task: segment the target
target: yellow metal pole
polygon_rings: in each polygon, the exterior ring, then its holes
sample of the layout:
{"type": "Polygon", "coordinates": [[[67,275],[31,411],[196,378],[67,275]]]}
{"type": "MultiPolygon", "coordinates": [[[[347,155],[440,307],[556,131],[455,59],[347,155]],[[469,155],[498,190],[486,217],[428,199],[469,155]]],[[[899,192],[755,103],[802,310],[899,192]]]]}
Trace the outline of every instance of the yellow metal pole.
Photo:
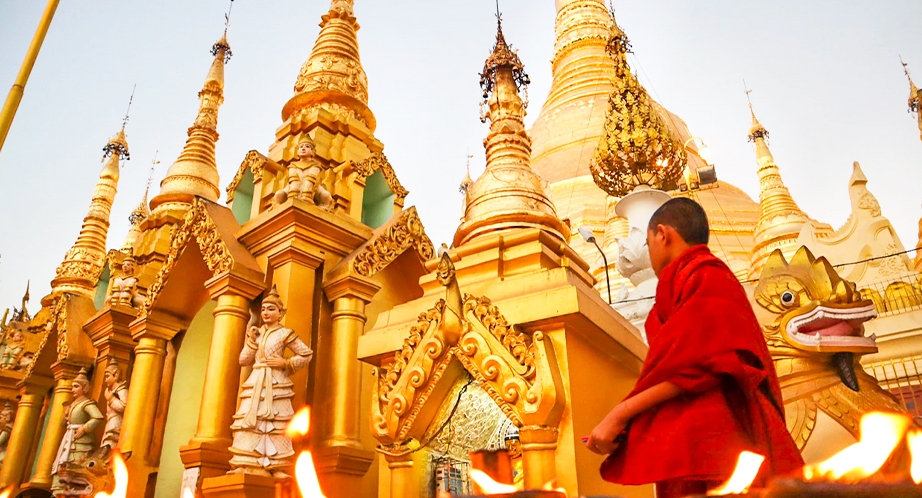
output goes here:
{"type": "Polygon", "coordinates": [[[16,79],[8,94],[0,115],[0,151],[2,148],[24,93],[24,89],[50,25],[52,19],[60,0],[49,0],[16,79]]]}

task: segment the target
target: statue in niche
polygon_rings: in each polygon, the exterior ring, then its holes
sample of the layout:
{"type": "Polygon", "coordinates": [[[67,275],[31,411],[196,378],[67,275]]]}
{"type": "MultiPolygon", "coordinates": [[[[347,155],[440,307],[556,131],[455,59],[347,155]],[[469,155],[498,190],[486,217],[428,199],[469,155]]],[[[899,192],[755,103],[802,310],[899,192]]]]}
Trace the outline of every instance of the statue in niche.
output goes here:
{"type": "Polygon", "coordinates": [[[14,414],[13,408],[8,400],[0,413],[0,465],[6,457],[8,444],[12,430],[12,425],[14,414]]]}
{"type": "Polygon", "coordinates": [[[104,417],[95,402],[88,397],[90,386],[87,370],[83,367],[74,379],[72,385],[73,400],[66,407],[64,422],[66,429],[52,468],[54,479],[53,489],[63,490],[57,474],[63,465],[70,463],[78,463],[84,460],[96,447],[95,431],[103,423],[104,417]]]}
{"type": "Polygon", "coordinates": [[[0,359],[0,368],[17,370],[22,368],[22,362],[24,354],[25,342],[23,333],[19,330],[12,330],[10,337],[6,344],[0,359]]]}
{"type": "Polygon", "coordinates": [[[314,143],[309,137],[305,137],[297,146],[298,160],[292,160],[288,166],[288,182],[286,187],[276,192],[274,199],[274,205],[279,205],[283,203],[290,197],[296,197],[302,200],[310,202],[327,211],[332,210],[333,200],[332,196],[322,183],[322,177],[325,169],[316,158],[316,148],[314,143]]]}
{"type": "Polygon", "coordinates": [[[262,300],[260,316],[262,323],[258,328],[252,320],[248,329],[244,347],[239,356],[240,366],[252,366],[252,372],[241,387],[238,408],[231,428],[234,434],[232,447],[231,473],[255,474],[283,479],[291,476],[284,471],[291,466],[291,459],[294,454],[291,441],[285,434],[285,430],[294,413],[292,402],[294,394],[291,374],[308,365],[314,352],[291,330],[280,324],[286,310],[274,285],[267,296],[262,300]],[[286,359],[283,355],[287,348],[295,354],[286,359]]]}
{"type": "Polygon", "coordinates": [[[133,257],[129,255],[122,261],[120,269],[122,274],[113,277],[108,300],[108,305],[113,306],[121,305],[135,308],[143,307],[144,299],[138,290],[138,279],[135,275],[136,267],[136,262],[133,257]]]}
{"type": "Polygon", "coordinates": [[[105,396],[107,404],[106,421],[104,432],[100,447],[106,446],[110,450],[118,446],[119,437],[124,413],[129,393],[127,382],[122,379],[122,373],[116,359],[111,357],[104,373],[105,396]]]}

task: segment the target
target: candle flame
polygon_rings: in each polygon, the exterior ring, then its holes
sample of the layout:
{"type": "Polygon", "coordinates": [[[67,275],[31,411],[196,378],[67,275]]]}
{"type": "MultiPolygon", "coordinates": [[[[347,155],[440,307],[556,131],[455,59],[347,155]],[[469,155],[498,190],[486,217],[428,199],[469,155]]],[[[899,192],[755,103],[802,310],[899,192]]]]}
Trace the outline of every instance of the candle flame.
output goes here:
{"type": "Polygon", "coordinates": [[[195,498],[194,492],[191,488],[187,487],[184,487],[183,492],[182,498],[195,498]]]}
{"type": "Polygon", "coordinates": [[[11,485],[0,491],[0,498],[11,498],[14,487],[11,485]]]}
{"type": "Polygon", "coordinates": [[[116,448],[112,455],[112,466],[114,475],[115,485],[112,493],[100,492],[96,493],[95,498],[127,498],[128,484],[128,471],[126,463],[120,452],[116,448]]]}
{"type": "Polygon", "coordinates": [[[729,479],[721,486],[713,490],[708,492],[708,496],[720,496],[734,494],[741,494],[747,491],[756,477],[766,457],[761,455],[747,451],[743,451],[739,456],[735,470],[729,479]]]}
{"type": "Polygon", "coordinates": [[[520,486],[505,484],[497,482],[484,472],[477,469],[471,469],[469,473],[470,479],[480,488],[481,492],[488,495],[493,494],[513,493],[522,490],[520,486]]]}
{"type": "Polygon", "coordinates": [[[917,429],[910,432],[907,436],[907,441],[911,457],[910,475],[915,484],[922,484],[922,430],[917,429]]]}
{"type": "Polygon", "coordinates": [[[309,429],[311,416],[310,415],[310,407],[306,406],[298,411],[294,416],[286,429],[286,436],[293,438],[300,437],[306,435],[309,429]]]}
{"type": "Polygon", "coordinates": [[[911,423],[910,417],[894,413],[872,412],[863,416],[860,423],[860,440],[825,461],[804,467],[804,478],[809,481],[818,480],[842,480],[851,482],[865,478],[877,472],[884,464],[906,435],[911,423]]]}
{"type": "MultiPolygon", "coordinates": [[[[297,459],[295,467],[295,477],[298,488],[303,498],[325,498],[320,487],[319,482],[310,451],[302,451],[297,459]]],[[[310,407],[305,406],[297,412],[290,422],[286,430],[286,436],[293,438],[302,437],[308,433],[310,426],[310,407]]]]}

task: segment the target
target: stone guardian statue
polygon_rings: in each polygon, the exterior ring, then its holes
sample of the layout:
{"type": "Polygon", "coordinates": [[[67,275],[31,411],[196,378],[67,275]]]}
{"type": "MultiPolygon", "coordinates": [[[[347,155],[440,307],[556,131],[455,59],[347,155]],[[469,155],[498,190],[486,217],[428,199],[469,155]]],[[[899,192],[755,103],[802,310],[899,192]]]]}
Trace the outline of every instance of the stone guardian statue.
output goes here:
{"type": "Polygon", "coordinates": [[[261,302],[261,325],[252,324],[248,329],[244,347],[239,356],[240,366],[252,366],[252,372],[241,387],[238,406],[231,428],[234,434],[232,447],[231,472],[263,475],[283,479],[290,477],[285,471],[291,466],[291,459],[294,455],[291,441],[285,434],[285,430],[294,413],[292,402],[294,391],[290,375],[309,364],[314,352],[292,331],[279,323],[286,311],[275,286],[261,302]],[[287,359],[283,356],[287,348],[295,354],[287,359]]]}

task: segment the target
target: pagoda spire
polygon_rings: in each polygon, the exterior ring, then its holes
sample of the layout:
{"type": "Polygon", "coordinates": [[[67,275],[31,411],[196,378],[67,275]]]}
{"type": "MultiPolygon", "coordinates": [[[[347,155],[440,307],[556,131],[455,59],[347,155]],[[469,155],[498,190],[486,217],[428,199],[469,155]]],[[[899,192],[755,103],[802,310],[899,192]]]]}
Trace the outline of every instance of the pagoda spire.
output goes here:
{"type": "Polygon", "coordinates": [[[459,246],[476,237],[493,232],[521,228],[540,228],[563,240],[569,240],[569,230],[557,216],[554,206],[547,194],[539,177],[532,171],[530,162],[531,141],[524,127],[525,103],[521,96],[529,83],[529,79],[518,56],[506,42],[502,31],[501,18],[497,15],[497,31],[495,47],[485,63],[480,83],[483,90],[484,103],[488,108],[483,119],[490,121],[490,130],[484,143],[486,151],[486,170],[468,189],[464,221],[457,230],[454,239],[454,246],[459,246]]]}
{"type": "Polygon", "coordinates": [[[151,200],[151,207],[155,212],[170,209],[186,209],[196,195],[211,201],[218,201],[220,194],[218,185],[219,177],[215,156],[215,146],[219,136],[217,131],[218,111],[224,99],[224,74],[225,64],[230,60],[232,53],[226,38],[226,29],[224,35],[213,46],[211,52],[214,58],[199,96],[200,102],[198,113],[193,124],[188,130],[188,138],[183,150],[177,159],[170,167],[160,184],[161,188],[160,193],[151,200]]]}
{"type": "Polygon", "coordinates": [[[357,32],[360,27],[354,14],[354,0],[332,0],[329,12],[322,16],[321,28],[309,58],[302,66],[294,86],[295,95],[284,105],[281,118],[286,121],[299,111],[317,105],[329,105],[333,102],[342,109],[350,111],[373,132],[375,128],[375,119],[368,107],[368,81],[360,59],[357,32]]]}
{"type": "Polygon", "coordinates": [[[56,270],[56,275],[52,282],[52,293],[69,292],[93,299],[97,281],[106,261],[106,242],[111,208],[115,198],[119,174],[119,163],[121,159],[130,159],[125,131],[125,121],[122,128],[103,148],[105,164],[99,176],[88,212],[85,218],[78,238],[56,270]]]}
{"type": "Polygon", "coordinates": [[[750,103],[752,124],[748,138],[755,146],[760,187],[759,208],[759,218],[754,233],[754,244],[750,276],[757,277],[761,271],[762,266],[774,249],[779,248],[785,251],[789,248],[793,251],[795,243],[804,225],[810,221],[807,215],[799,208],[782,180],[780,171],[766,142],[769,133],[756,117],[750,103]]]}
{"type": "Polygon", "coordinates": [[[922,92],[914,83],[908,71],[908,64],[901,60],[901,63],[910,86],[910,93],[908,103],[909,112],[916,114],[920,133],[920,140],[922,140],[922,108],[922,92]]]}
{"type": "Polygon", "coordinates": [[[142,199],[128,217],[130,227],[123,245],[123,250],[133,250],[134,245],[137,240],[142,234],[141,225],[150,215],[150,211],[148,207],[148,196],[155,168],[159,162],[156,157],[159,151],[157,151],[153,160],[146,186],[142,199]]]}

